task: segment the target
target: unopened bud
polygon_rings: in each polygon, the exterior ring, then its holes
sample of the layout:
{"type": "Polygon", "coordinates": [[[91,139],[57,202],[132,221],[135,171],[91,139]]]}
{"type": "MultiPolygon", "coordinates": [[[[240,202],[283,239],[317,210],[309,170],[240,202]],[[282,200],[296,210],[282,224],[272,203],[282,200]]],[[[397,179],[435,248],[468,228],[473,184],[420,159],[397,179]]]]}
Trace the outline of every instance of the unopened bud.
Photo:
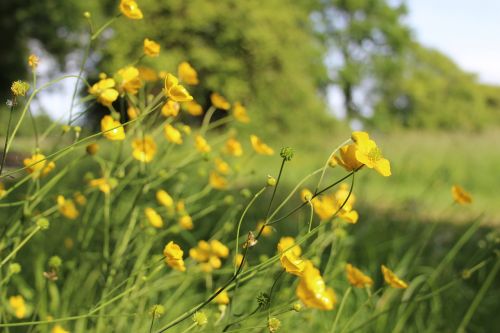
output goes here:
{"type": "Polygon", "coordinates": [[[91,13],[87,11],[86,10],[83,14],[83,15],[86,19],[90,19],[91,17],[91,13]]]}
{"type": "Polygon", "coordinates": [[[193,321],[199,326],[203,326],[207,324],[208,322],[208,320],[206,315],[204,312],[200,311],[201,312],[196,312],[193,316],[193,321]]]}
{"type": "Polygon", "coordinates": [[[277,318],[275,317],[271,317],[273,318],[269,318],[268,323],[268,328],[270,333],[274,333],[278,331],[281,325],[281,321],[277,318]]]}
{"type": "Polygon", "coordinates": [[[294,154],[294,150],[290,147],[285,147],[281,149],[280,154],[280,155],[284,160],[289,161],[293,158],[294,154]]]}
{"type": "Polygon", "coordinates": [[[267,186],[273,187],[276,186],[277,182],[277,180],[273,177],[269,175],[268,174],[267,182],[267,186]]]}
{"type": "Polygon", "coordinates": [[[44,218],[41,218],[36,221],[36,225],[41,229],[39,230],[45,230],[49,228],[50,224],[48,219],[44,218]]]}

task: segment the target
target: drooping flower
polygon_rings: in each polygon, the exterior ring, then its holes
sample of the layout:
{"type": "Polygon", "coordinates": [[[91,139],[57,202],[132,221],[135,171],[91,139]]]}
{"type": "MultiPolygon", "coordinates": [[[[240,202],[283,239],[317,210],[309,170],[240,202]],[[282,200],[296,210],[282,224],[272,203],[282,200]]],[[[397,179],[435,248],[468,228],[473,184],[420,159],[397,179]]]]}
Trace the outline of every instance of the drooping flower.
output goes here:
{"type": "Polygon", "coordinates": [[[199,116],[203,114],[203,110],[202,106],[193,100],[192,101],[186,102],[183,106],[184,108],[190,115],[195,116],[199,116]]]}
{"type": "Polygon", "coordinates": [[[378,173],[386,177],[391,175],[390,162],[384,158],[381,151],[377,145],[373,140],[369,139],[368,134],[364,132],[355,132],[352,134],[352,138],[355,143],[356,147],[355,156],[356,160],[365,165],[366,167],[375,169],[378,173]]]}
{"type": "Polygon", "coordinates": [[[217,240],[212,240],[209,242],[203,240],[198,242],[198,247],[190,249],[189,253],[191,258],[201,263],[202,270],[206,272],[210,272],[214,269],[220,268],[222,264],[221,258],[226,258],[229,254],[229,249],[223,244],[217,240]]]}
{"type": "Polygon", "coordinates": [[[142,138],[136,139],[132,142],[133,153],[133,157],[137,160],[146,163],[148,163],[152,161],[156,153],[157,147],[155,142],[151,136],[147,135],[142,138]]]}
{"type": "Polygon", "coordinates": [[[270,155],[274,154],[274,150],[266,144],[258,137],[255,135],[251,135],[250,138],[251,144],[255,152],[262,155],[270,155]]]}
{"type": "Polygon", "coordinates": [[[399,278],[396,274],[384,265],[381,265],[381,269],[384,277],[385,282],[391,286],[391,287],[400,289],[404,289],[408,287],[408,284],[404,281],[399,278]]]}
{"type": "Polygon", "coordinates": [[[26,304],[24,298],[20,295],[16,295],[18,296],[10,296],[9,299],[9,304],[15,315],[18,319],[22,319],[26,316],[27,310],[26,304]]]}
{"type": "Polygon", "coordinates": [[[455,202],[462,205],[470,204],[472,201],[472,196],[461,187],[457,185],[453,185],[451,189],[452,196],[455,202]]]}
{"type": "Polygon", "coordinates": [[[165,247],[163,251],[163,255],[165,256],[165,263],[174,269],[183,272],[186,270],[185,265],[183,259],[183,250],[180,248],[181,247],[172,241],[170,241],[165,247]]]}
{"type": "Polygon", "coordinates": [[[52,171],[55,167],[55,163],[52,161],[48,162],[44,154],[39,153],[35,153],[29,158],[24,158],[23,163],[26,168],[27,172],[31,174],[34,179],[42,178],[52,171]]]}
{"type": "Polygon", "coordinates": [[[350,284],[355,287],[359,288],[363,288],[372,286],[373,284],[373,280],[351,264],[347,263],[349,264],[346,264],[346,272],[347,278],[350,284]]]}
{"type": "Polygon", "coordinates": [[[174,204],[173,198],[164,190],[158,190],[156,193],[156,198],[158,202],[159,203],[167,208],[172,208],[174,204]]]}
{"type": "Polygon", "coordinates": [[[162,217],[152,208],[150,207],[146,207],[145,210],[145,214],[147,219],[151,226],[153,226],[155,228],[162,228],[164,224],[162,217]]]}
{"type": "Polygon", "coordinates": [[[100,80],[89,88],[89,93],[97,98],[97,102],[105,106],[110,107],[114,101],[118,98],[119,93],[115,88],[114,90],[115,84],[115,80],[111,78],[106,78],[100,80]]]}
{"type": "Polygon", "coordinates": [[[178,130],[169,124],[164,125],[164,135],[167,140],[168,141],[175,144],[181,144],[183,143],[182,136],[179,130],[178,130]]]}
{"type": "Polygon", "coordinates": [[[197,135],[195,138],[195,146],[197,150],[201,153],[207,153],[211,151],[211,147],[210,146],[204,137],[200,135],[197,135]]]}
{"type": "Polygon", "coordinates": [[[212,105],[218,109],[226,110],[226,111],[230,109],[231,106],[229,102],[221,95],[217,93],[212,93],[210,96],[210,98],[212,105]]]}
{"type": "Polygon", "coordinates": [[[137,94],[138,91],[141,87],[142,83],[139,76],[139,71],[136,67],[132,66],[127,66],[119,70],[115,76],[117,83],[119,92],[123,94],[124,93],[129,93],[133,95],[137,94]]]}
{"type": "Polygon", "coordinates": [[[135,0],[121,0],[119,7],[120,10],[122,14],[131,19],[138,20],[143,18],[143,14],[135,0]]]}
{"type": "Polygon", "coordinates": [[[77,218],[79,216],[79,212],[76,207],[72,199],[66,199],[64,196],[60,195],[57,198],[57,203],[59,212],[64,216],[69,219],[73,220],[77,218]]]}
{"type": "Polygon", "coordinates": [[[221,158],[218,157],[214,159],[215,167],[217,171],[218,172],[223,175],[228,175],[231,171],[231,169],[228,163],[221,159],[221,158]]]}
{"type": "Polygon", "coordinates": [[[154,41],[147,38],[145,38],[144,41],[144,54],[150,57],[158,57],[160,53],[160,49],[161,49],[160,45],[154,41]]]}
{"type": "Polygon", "coordinates": [[[192,230],[194,227],[193,221],[191,216],[189,214],[185,213],[181,215],[178,221],[178,223],[181,227],[182,229],[187,230],[192,230]]]}
{"type": "Polygon", "coordinates": [[[174,117],[178,115],[180,110],[180,104],[172,100],[168,100],[163,106],[161,110],[163,116],[168,117],[174,117]]]}
{"type": "Polygon", "coordinates": [[[306,263],[307,262],[300,257],[301,253],[301,249],[299,245],[295,245],[295,240],[291,237],[282,237],[279,242],[277,246],[278,251],[280,255],[280,261],[282,266],[285,270],[287,272],[294,275],[301,276],[306,263]]]}
{"type": "Polygon", "coordinates": [[[189,85],[197,85],[199,82],[196,70],[187,62],[183,62],[179,64],[178,69],[178,73],[179,79],[189,85]]]}
{"type": "Polygon", "coordinates": [[[236,102],[233,107],[233,115],[236,120],[242,123],[249,123],[250,121],[250,119],[246,111],[246,109],[240,102],[236,102]]]}
{"type": "Polygon", "coordinates": [[[108,139],[114,141],[124,140],[125,138],[125,134],[124,129],[120,122],[118,120],[114,120],[110,115],[105,115],[101,120],[101,131],[103,132],[103,136],[108,139]]]}
{"type": "Polygon", "coordinates": [[[39,59],[36,55],[32,54],[28,57],[28,63],[29,67],[31,67],[33,71],[36,69],[39,63],[39,59]]]}
{"type": "Polygon", "coordinates": [[[296,292],[297,297],[303,302],[305,306],[325,310],[332,310],[336,302],[335,292],[331,288],[327,288],[323,279],[320,274],[319,270],[315,268],[311,262],[307,261],[301,276],[296,292]]]}
{"type": "Polygon", "coordinates": [[[240,142],[234,138],[230,138],[226,141],[225,146],[225,152],[230,155],[237,157],[242,156],[243,154],[243,150],[240,142]]]}
{"type": "Polygon", "coordinates": [[[17,80],[19,81],[14,81],[11,86],[11,90],[15,97],[16,96],[25,96],[28,91],[30,87],[30,86],[27,82],[21,81],[17,80]]]}
{"type": "Polygon", "coordinates": [[[215,171],[212,171],[209,176],[209,183],[214,189],[221,190],[225,189],[228,187],[228,183],[227,179],[220,175],[215,171]]]}
{"type": "Polygon", "coordinates": [[[351,171],[359,169],[363,164],[356,159],[356,144],[350,144],[344,146],[340,148],[339,153],[340,153],[340,157],[336,156],[334,158],[337,163],[343,167],[348,171],[351,171]]]}
{"type": "Polygon", "coordinates": [[[165,79],[165,93],[168,97],[174,101],[179,102],[187,102],[193,100],[193,98],[190,94],[185,88],[185,87],[179,84],[178,79],[173,75],[167,72],[165,79]]]}

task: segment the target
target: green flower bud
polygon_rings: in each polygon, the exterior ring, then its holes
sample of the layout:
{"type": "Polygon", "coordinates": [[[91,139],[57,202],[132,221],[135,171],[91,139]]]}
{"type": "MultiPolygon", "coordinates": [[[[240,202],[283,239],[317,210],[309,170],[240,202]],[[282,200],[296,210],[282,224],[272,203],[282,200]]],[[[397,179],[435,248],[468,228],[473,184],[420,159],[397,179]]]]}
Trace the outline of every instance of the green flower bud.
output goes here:
{"type": "Polygon", "coordinates": [[[36,221],[36,225],[42,230],[45,230],[49,228],[50,224],[48,219],[44,218],[41,218],[36,221]]]}
{"type": "Polygon", "coordinates": [[[268,323],[268,328],[270,333],[273,333],[278,331],[281,325],[281,321],[277,318],[275,317],[271,317],[273,318],[269,318],[268,323]]]}
{"type": "Polygon", "coordinates": [[[48,265],[49,263],[49,267],[57,269],[62,265],[62,259],[58,256],[52,256],[49,260],[48,265]]]}
{"type": "Polygon", "coordinates": [[[164,314],[165,310],[164,306],[159,304],[155,304],[157,305],[153,305],[150,311],[150,315],[156,317],[154,318],[158,318],[160,317],[164,314]]]}
{"type": "Polygon", "coordinates": [[[302,305],[299,303],[297,302],[293,304],[292,307],[293,311],[298,312],[300,312],[302,309],[302,305]]]}
{"type": "Polygon", "coordinates": [[[285,147],[281,149],[280,154],[280,155],[284,160],[289,161],[293,158],[294,154],[294,150],[290,147],[285,147]]]}
{"type": "Polygon", "coordinates": [[[277,182],[277,180],[273,177],[269,175],[268,174],[267,182],[267,186],[273,187],[276,186],[277,182]]]}
{"type": "Polygon", "coordinates": [[[206,315],[204,312],[200,311],[201,312],[196,312],[193,316],[193,321],[199,326],[203,326],[207,324],[208,322],[208,320],[206,315]]]}
{"type": "Polygon", "coordinates": [[[16,274],[21,272],[21,265],[18,263],[11,263],[9,266],[9,271],[11,275],[16,274]]]}

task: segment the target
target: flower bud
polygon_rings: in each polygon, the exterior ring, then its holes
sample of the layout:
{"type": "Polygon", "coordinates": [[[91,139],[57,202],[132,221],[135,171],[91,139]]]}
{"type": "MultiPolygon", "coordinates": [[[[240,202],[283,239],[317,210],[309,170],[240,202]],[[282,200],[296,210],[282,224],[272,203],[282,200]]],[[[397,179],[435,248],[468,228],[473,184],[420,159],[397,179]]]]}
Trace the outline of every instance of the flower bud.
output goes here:
{"type": "Polygon", "coordinates": [[[39,230],[45,230],[49,228],[50,224],[48,219],[44,218],[41,218],[36,221],[36,225],[41,229],[39,230]]]}
{"type": "Polygon", "coordinates": [[[21,272],[21,265],[18,263],[11,263],[9,266],[9,271],[11,275],[16,274],[21,272]]]}
{"type": "Polygon", "coordinates": [[[277,180],[273,177],[269,175],[268,174],[267,182],[267,186],[273,187],[276,186],[277,180]]]}
{"type": "Polygon", "coordinates": [[[281,149],[280,154],[280,155],[284,160],[289,161],[293,158],[294,154],[294,150],[290,147],[285,147],[281,149]]]}
{"type": "Polygon", "coordinates": [[[86,10],[83,14],[84,18],[89,19],[91,18],[91,13],[87,11],[86,10]]]}
{"type": "Polygon", "coordinates": [[[269,318],[268,323],[268,328],[270,333],[273,333],[278,331],[281,325],[281,321],[277,318],[275,317],[271,317],[273,318],[269,318]]]}
{"type": "Polygon", "coordinates": [[[92,143],[86,146],[86,150],[87,154],[92,156],[96,154],[97,153],[99,149],[99,145],[96,143],[92,143]]]}
{"type": "Polygon", "coordinates": [[[293,311],[298,312],[300,312],[302,309],[302,305],[299,303],[297,302],[293,304],[292,307],[293,311]]]}
{"type": "Polygon", "coordinates": [[[62,264],[62,259],[58,256],[52,256],[49,260],[48,265],[49,263],[49,267],[56,269],[58,269],[62,264]]]}
{"type": "Polygon", "coordinates": [[[150,314],[156,318],[158,318],[162,316],[164,314],[165,310],[164,306],[163,305],[155,304],[157,305],[153,305],[150,311],[150,314]]]}
{"type": "Polygon", "coordinates": [[[204,312],[200,311],[201,312],[196,312],[193,316],[193,321],[199,326],[203,326],[207,324],[208,320],[206,315],[204,312]]]}

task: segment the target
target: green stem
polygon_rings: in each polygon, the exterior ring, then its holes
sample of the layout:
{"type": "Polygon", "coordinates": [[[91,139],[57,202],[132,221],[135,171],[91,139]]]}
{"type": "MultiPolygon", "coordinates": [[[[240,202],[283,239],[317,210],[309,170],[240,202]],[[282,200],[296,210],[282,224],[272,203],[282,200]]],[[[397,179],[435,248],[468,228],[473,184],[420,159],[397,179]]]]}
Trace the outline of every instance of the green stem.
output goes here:
{"type": "Polygon", "coordinates": [[[4,148],[2,154],[2,159],[0,167],[0,176],[1,176],[4,166],[7,154],[7,149],[9,138],[10,133],[10,129],[12,118],[13,109],[15,104],[15,96],[12,101],[12,104],[10,108],[9,116],[6,134],[4,145],[4,148]]]}
{"type": "Polygon", "coordinates": [[[28,242],[40,229],[40,227],[36,225],[35,229],[24,238],[11,253],[0,262],[0,267],[1,267],[11,258],[28,242]]]}
{"type": "Polygon", "coordinates": [[[343,297],[337,313],[331,330],[330,329],[330,333],[334,333],[335,332],[341,315],[347,300],[352,290],[352,287],[349,287],[343,297]]]}

